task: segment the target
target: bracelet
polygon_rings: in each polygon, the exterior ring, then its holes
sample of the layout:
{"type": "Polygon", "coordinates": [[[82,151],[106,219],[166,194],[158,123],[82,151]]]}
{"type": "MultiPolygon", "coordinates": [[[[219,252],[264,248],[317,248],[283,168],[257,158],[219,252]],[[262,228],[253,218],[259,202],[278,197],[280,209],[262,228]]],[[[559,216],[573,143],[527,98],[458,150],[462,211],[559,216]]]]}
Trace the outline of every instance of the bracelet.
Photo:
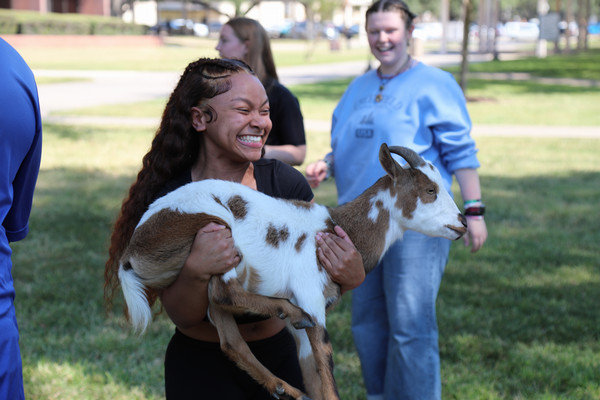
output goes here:
{"type": "Polygon", "coordinates": [[[466,207],[464,213],[464,215],[468,217],[471,216],[483,216],[485,213],[486,206],[482,203],[477,204],[479,205],[471,205],[466,207]]]}
{"type": "Polygon", "coordinates": [[[468,200],[464,201],[464,204],[465,208],[468,208],[468,206],[473,205],[477,203],[481,203],[481,199],[474,199],[472,200],[468,200]]]}

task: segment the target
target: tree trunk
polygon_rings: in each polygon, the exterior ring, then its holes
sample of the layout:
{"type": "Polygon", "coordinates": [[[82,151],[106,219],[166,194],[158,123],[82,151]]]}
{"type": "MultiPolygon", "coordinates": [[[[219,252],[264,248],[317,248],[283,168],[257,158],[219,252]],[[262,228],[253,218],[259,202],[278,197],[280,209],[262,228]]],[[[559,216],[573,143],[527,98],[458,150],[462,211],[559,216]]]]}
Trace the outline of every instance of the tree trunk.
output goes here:
{"type": "Polygon", "coordinates": [[[462,0],[463,8],[463,34],[461,54],[462,58],[461,60],[459,84],[466,97],[467,83],[468,62],[469,46],[469,28],[471,20],[472,3],[471,0],[462,0]]]}

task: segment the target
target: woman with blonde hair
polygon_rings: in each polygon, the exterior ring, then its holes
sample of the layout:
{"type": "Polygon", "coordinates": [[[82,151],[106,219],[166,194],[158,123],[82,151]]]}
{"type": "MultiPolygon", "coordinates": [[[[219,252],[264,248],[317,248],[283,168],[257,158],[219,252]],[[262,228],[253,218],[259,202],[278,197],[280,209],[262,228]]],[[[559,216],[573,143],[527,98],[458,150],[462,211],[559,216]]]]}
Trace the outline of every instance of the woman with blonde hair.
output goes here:
{"type": "MultiPolygon", "coordinates": [[[[332,151],[322,160],[307,166],[307,177],[313,188],[328,176],[335,176],[339,204],[351,201],[377,180],[383,172],[375,154],[382,143],[409,147],[434,164],[442,174],[446,190],[450,192],[453,179],[457,181],[465,206],[469,229],[464,242],[476,253],[488,239],[478,169],[480,165],[475,142],[470,134],[471,122],[463,93],[451,74],[413,59],[408,51],[416,16],[402,0],[377,0],[366,10],[366,32],[371,52],[380,64],[378,68],[367,72],[351,82],[333,112],[331,136],[332,151]]],[[[407,231],[401,240],[392,245],[378,265],[352,294],[352,332],[362,367],[368,400],[441,400],[441,378],[436,309],[436,299],[450,251],[450,241],[407,231]]]]}
{"type": "Polygon", "coordinates": [[[216,49],[222,58],[237,59],[246,62],[253,70],[265,88],[268,96],[271,108],[270,116],[273,126],[271,133],[265,147],[265,158],[274,158],[292,165],[300,165],[304,160],[306,153],[306,143],[303,119],[297,98],[284,86],[279,81],[274,62],[268,34],[259,22],[250,18],[238,17],[230,20],[222,27],[216,49]]]}

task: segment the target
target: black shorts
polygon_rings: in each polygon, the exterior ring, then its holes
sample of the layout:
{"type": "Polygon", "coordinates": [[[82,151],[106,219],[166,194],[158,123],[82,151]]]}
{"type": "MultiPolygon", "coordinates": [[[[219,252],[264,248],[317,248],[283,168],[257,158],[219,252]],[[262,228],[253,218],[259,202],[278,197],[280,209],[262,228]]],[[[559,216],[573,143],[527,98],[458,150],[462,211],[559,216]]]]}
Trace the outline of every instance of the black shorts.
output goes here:
{"type": "MultiPolygon", "coordinates": [[[[200,341],[188,337],[176,330],[167,348],[165,359],[165,388],[167,400],[209,400],[213,399],[224,400],[273,400],[273,396],[252,379],[246,372],[239,369],[220,349],[220,344],[200,341]]],[[[304,391],[294,338],[286,328],[271,338],[247,343],[258,360],[275,375],[297,388],[304,391]]]]}

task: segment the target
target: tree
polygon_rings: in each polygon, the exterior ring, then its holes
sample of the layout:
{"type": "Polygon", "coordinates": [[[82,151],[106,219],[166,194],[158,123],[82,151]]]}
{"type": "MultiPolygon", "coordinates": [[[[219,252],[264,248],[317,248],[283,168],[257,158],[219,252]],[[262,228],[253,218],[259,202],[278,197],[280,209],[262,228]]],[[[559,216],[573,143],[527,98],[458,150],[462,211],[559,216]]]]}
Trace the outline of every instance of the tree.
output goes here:
{"type": "Polygon", "coordinates": [[[468,59],[469,33],[469,29],[471,22],[471,17],[473,9],[473,4],[472,0],[462,0],[463,16],[463,33],[461,53],[461,60],[460,71],[459,84],[462,89],[464,94],[466,95],[467,85],[468,59]]]}

